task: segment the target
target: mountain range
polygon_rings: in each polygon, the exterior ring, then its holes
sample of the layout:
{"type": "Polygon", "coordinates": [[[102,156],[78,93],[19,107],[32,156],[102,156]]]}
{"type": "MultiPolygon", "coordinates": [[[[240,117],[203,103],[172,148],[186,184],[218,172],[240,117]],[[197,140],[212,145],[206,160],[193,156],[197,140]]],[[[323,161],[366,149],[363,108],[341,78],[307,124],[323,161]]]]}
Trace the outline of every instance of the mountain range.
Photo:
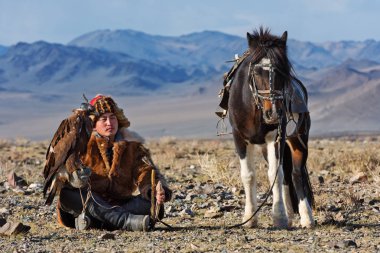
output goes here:
{"type": "MultiPolygon", "coordinates": [[[[221,76],[233,65],[229,61],[237,54],[241,55],[247,47],[246,38],[213,31],[207,31],[178,36],[159,36],[131,30],[98,30],[75,38],[66,45],[40,41],[32,43],[21,42],[11,46],[0,46],[0,91],[3,98],[0,105],[9,108],[0,115],[10,115],[9,110],[17,110],[17,98],[28,104],[35,104],[40,107],[54,103],[68,103],[72,97],[79,97],[78,94],[104,93],[122,97],[139,97],[146,101],[159,95],[162,103],[181,97],[192,97],[188,103],[187,114],[196,114],[191,108],[191,100],[194,104],[209,100],[207,113],[211,113],[218,103],[216,95],[222,84],[221,76]]],[[[376,100],[380,93],[380,42],[372,40],[358,41],[345,41],[318,43],[305,42],[289,39],[287,44],[289,57],[295,70],[310,92],[310,109],[313,121],[312,131],[315,135],[344,132],[371,131],[379,131],[380,120],[373,116],[380,110],[380,103],[376,100]]],[[[181,133],[181,127],[177,127],[178,131],[173,133],[166,129],[165,134],[197,136],[190,128],[188,133],[181,133]]],[[[0,121],[0,133],[2,137],[11,133],[6,130],[7,122],[0,121]]],[[[26,118],[36,113],[27,113],[15,112],[19,117],[26,118]]],[[[191,116],[196,120],[204,117],[205,110],[199,110],[199,116],[191,116]]],[[[153,131],[151,136],[161,135],[153,131]]],[[[144,114],[151,112],[149,107],[144,114]]],[[[140,128],[144,133],[144,125],[140,128]]]]}

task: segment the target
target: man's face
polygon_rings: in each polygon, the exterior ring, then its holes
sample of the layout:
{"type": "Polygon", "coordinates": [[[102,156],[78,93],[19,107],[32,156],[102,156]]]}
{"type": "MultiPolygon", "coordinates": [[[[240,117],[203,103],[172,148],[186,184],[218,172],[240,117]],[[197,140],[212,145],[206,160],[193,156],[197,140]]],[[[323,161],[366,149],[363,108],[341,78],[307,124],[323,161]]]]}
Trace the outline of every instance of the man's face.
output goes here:
{"type": "Polygon", "coordinates": [[[105,137],[113,138],[116,134],[118,130],[118,121],[116,116],[112,113],[105,113],[100,116],[100,117],[96,122],[95,126],[95,130],[101,135],[105,137]]]}

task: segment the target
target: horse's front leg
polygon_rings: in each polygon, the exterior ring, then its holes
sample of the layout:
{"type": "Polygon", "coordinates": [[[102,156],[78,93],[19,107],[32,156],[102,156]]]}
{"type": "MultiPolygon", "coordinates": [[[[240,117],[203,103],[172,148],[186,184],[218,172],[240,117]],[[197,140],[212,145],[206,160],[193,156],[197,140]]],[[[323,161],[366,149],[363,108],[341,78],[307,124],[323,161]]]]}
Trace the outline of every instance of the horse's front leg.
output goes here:
{"type": "Polygon", "coordinates": [[[277,148],[275,141],[277,131],[274,131],[267,134],[266,138],[267,150],[267,159],[269,167],[268,174],[270,185],[274,184],[272,189],[273,195],[272,215],[273,221],[273,226],[281,228],[288,228],[288,219],[286,213],[282,192],[283,178],[283,170],[281,166],[278,166],[279,164],[277,148]]]}
{"type": "MultiPolygon", "coordinates": [[[[239,141],[238,138],[234,138],[235,140],[235,145],[239,156],[241,171],[241,177],[245,193],[245,209],[243,218],[243,222],[244,222],[251,218],[251,217],[257,208],[256,181],[256,173],[253,162],[253,158],[254,144],[247,144],[242,140],[239,141]]],[[[256,215],[243,226],[250,227],[256,227],[258,220],[257,215],[256,215]]]]}

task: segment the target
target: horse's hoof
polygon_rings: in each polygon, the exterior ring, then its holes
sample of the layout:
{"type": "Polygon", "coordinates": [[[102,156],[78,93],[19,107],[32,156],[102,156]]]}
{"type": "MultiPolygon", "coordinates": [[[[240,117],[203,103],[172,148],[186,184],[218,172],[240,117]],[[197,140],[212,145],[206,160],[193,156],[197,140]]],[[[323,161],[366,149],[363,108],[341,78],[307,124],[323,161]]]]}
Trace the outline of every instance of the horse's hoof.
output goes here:
{"type": "Polygon", "coordinates": [[[304,221],[301,217],[301,219],[300,224],[302,228],[313,228],[315,227],[315,223],[314,220],[305,219],[304,221]]]}
{"type": "MultiPolygon", "coordinates": [[[[244,227],[249,228],[254,228],[258,226],[258,220],[253,218],[252,219],[248,221],[248,222],[243,225],[244,227]]],[[[243,218],[243,222],[244,222],[250,218],[250,217],[246,218],[243,218]]]]}
{"type": "Polygon", "coordinates": [[[273,226],[277,228],[283,229],[287,229],[289,227],[289,223],[287,218],[274,218],[273,221],[273,226]]]}

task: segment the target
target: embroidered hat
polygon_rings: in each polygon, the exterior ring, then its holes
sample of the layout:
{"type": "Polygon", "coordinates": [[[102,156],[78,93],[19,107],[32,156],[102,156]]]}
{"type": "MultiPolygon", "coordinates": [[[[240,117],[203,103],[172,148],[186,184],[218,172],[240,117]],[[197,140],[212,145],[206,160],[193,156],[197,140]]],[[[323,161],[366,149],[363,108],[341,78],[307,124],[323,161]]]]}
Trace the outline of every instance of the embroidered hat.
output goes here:
{"type": "Polygon", "coordinates": [[[131,126],[129,121],[125,116],[122,109],[118,107],[116,103],[110,96],[106,96],[101,94],[97,94],[93,99],[91,99],[90,103],[94,108],[95,112],[99,115],[96,116],[92,114],[91,118],[94,123],[98,120],[99,116],[105,113],[114,113],[118,121],[119,127],[119,128],[123,127],[127,127],[131,126]]]}

